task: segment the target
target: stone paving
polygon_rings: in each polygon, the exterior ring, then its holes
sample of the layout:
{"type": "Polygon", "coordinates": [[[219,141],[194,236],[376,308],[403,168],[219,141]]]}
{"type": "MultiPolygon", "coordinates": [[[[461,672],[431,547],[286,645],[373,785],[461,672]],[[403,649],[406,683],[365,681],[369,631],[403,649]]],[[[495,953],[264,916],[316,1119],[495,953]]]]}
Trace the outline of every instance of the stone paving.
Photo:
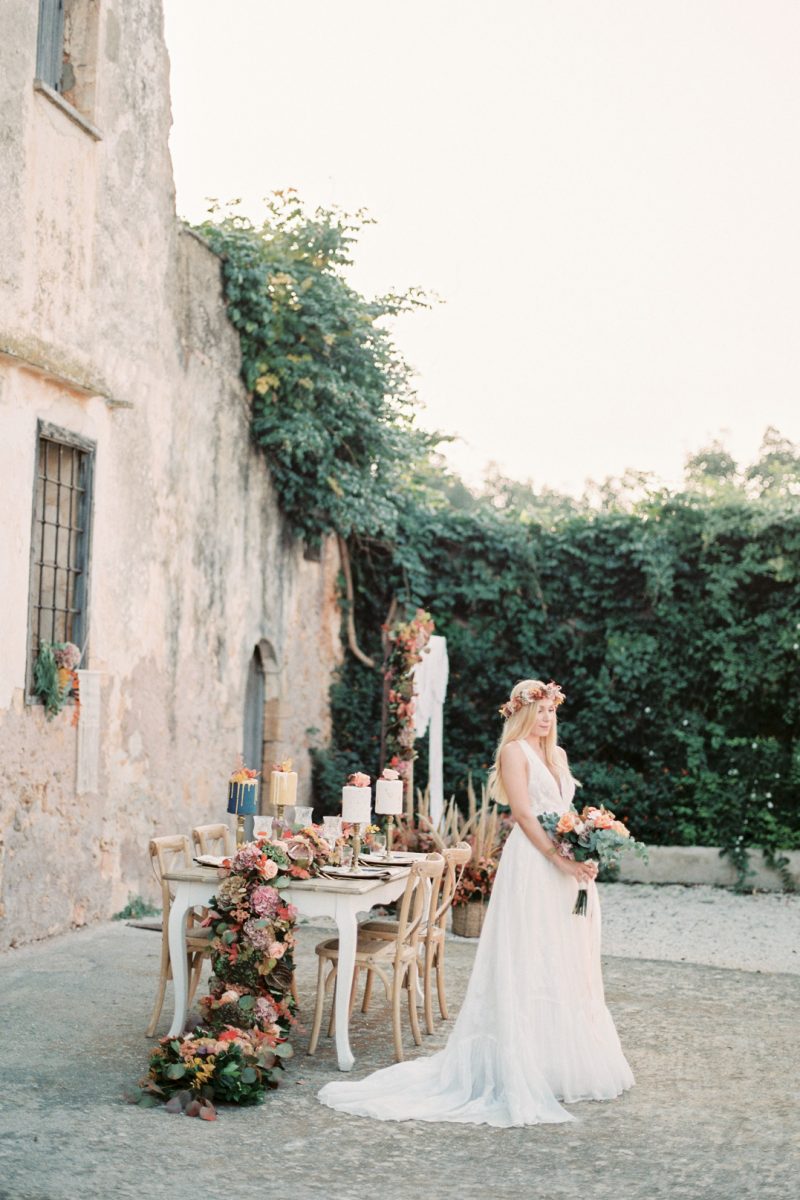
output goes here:
{"type": "MultiPolygon", "coordinates": [[[[300,1034],[283,1083],[259,1109],[223,1110],[214,1125],[126,1105],[122,1092],[144,1072],[150,1043],[143,1036],[156,979],[158,935],[112,922],[0,955],[0,1002],[6,1027],[0,1064],[0,1200],[83,1200],[98,1197],[230,1200],[254,1196],[323,1200],[378,1197],[382,1200],[506,1200],[604,1200],[792,1198],[800,1197],[800,1051],[798,958],[785,962],[778,948],[796,944],[800,898],[783,897],[778,905],[713,889],[667,889],[604,885],[605,942],[615,953],[603,959],[607,998],[638,1083],[617,1101],[572,1106],[580,1123],[506,1130],[470,1126],[382,1123],[344,1116],[318,1104],[315,1091],[336,1072],[333,1042],[323,1038],[317,1057],[305,1056],[306,1033],[300,1034]],[[738,937],[742,969],[668,960],[664,954],[691,957],[694,910],[707,913],[708,936],[719,952],[723,929],[738,937]],[[748,921],[765,932],[761,966],[751,955],[748,921]],[[626,927],[634,957],[624,957],[626,927]],[[645,958],[648,928],[654,953],[645,958]]],[[[352,1038],[358,1075],[392,1061],[385,1011],[377,994],[369,1015],[354,1014],[352,1038]]],[[[449,989],[456,1010],[474,957],[474,944],[456,938],[448,943],[449,989]]],[[[307,1014],[313,998],[314,942],[328,931],[306,925],[301,929],[300,990],[307,1014]]],[[[446,1025],[419,1051],[427,1054],[444,1044],[446,1025]]]]}

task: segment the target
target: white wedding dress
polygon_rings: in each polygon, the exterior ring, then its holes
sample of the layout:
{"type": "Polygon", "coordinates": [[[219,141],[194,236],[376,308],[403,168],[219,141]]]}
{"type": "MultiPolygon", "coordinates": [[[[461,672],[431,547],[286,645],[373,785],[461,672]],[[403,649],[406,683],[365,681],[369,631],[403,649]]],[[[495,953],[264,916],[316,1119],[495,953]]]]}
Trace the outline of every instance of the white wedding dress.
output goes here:
{"type": "MultiPolygon", "coordinates": [[[[578,884],[532,845],[521,829],[515,826],[504,848],[464,1001],[445,1048],[440,1053],[396,1064],[356,1081],[335,1081],[321,1088],[318,1099],[338,1111],[385,1120],[415,1120],[486,1124],[502,1127],[575,1120],[561,1103],[613,1099],[635,1082],[623,1053],[613,1021],[605,1003],[600,960],[601,917],[596,886],[590,883],[586,916],[572,915],[578,884]]],[[[528,759],[528,791],[533,812],[564,811],[571,805],[576,783],[565,771],[560,789],[553,775],[525,742],[518,742],[528,759]]]]}

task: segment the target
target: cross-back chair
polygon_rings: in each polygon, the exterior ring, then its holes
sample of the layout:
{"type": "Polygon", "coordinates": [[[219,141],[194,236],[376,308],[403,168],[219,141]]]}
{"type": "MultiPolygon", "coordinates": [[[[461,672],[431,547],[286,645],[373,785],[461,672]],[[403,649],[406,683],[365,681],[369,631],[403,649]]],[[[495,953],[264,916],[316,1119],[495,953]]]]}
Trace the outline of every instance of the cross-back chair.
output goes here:
{"type": "Polygon", "coordinates": [[[226,823],[217,823],[199,826],[192,829],[192,839],[196,855],[232,855],[235,850],[235,843],[232,831],[226,823]]]}
{"type": "MultiPolygon", "coordinates": [[[[438,1005],[442,1019],[449,1019],[446,1000],[444,960],[445,956],[447,917],[452,905],[455,890],[465,867],[472,855],[472,850],[468,843],[462,842],[456,846],[443,849],[441,853],[445,861],[445,868],[440,887],[431,889],[426,920],[420,935],[420,952],[423,957],[422,973],[423,981],[425,1022],[428,1035],[435,1032],[433,1021],[433,977],[435,973],[438,1005]]],[[[392,938],[396,929],[396,922],[383,920],[366,921],[361,928],[377,936],[392,938]]],[[[372,980],[368,974],[361,1010],[367,1012],[370,1000],[372,980]]]]}
{"type": "MultiPolygon", "coordinates": [[[[327,939],[316,946],[319,963],[315,1012],[308,1053],[313,1055],[316,1050],[321,1028],[325,996],[333,987],[350,986],[350,1013],[353,1009],[361,970],[366,970],[370,989],[372,976],[376,975],[382,981],[391,1012],[395,1061],[403,1061],[401,1018],[402,989],[407,989],[409,1022],[415,1043],[420,1046],[422,1039],[416,1011],[419,939],[428,906],[427,885],[438,893],[445,865],[441,854],[433,854],[412,864],[399,907],[398,919],[392,936],[375,934],[361,926],[358,933],[353,979],[342,982],[338,978],[339,938],[327,939]],[[330,967],[326,978],[326,964],[330,967]]],[[[335,991],[328,1034],[333,1032],[335,991]]]]}
{"type": "MultiPolygon", "coordinates": [[[[148,848],[154,872],[161,887],[162,897],[162,939],[159,983],[151,1019],[146,1031],[147,1038],[154,1036],[163,1005],[167,981],[172,978],[168,938],[169,913],[172,901],[172,894],[169,883],[164,877],[166,872],[176,867],[192,868],[192,854],[189,838],[184,834],[152,838],[148,848]]],[[[190,1005],[199,982],[203,961],[210,953],[211,930],[194,926],[194,915],[190,912],[187,923],[186,948],[189,982],[188,1005],[190,1005]]]]}

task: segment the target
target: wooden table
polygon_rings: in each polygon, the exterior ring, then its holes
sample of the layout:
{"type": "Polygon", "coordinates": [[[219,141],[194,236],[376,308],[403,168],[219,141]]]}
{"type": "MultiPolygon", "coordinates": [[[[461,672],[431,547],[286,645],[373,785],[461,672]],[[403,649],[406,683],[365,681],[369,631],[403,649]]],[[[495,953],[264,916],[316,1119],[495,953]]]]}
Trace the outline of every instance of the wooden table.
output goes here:
{"type": "MultiPolygon", "coordinates": [[[[351,980],[354,972],[357,931],[357,914],[394,901],[404,890],[409,871],[408,867],[393,868],[390,880],[358,879],[349,880],[320,878],[294,881],[280,892],[305,917],[328,916],[336,921],[339,939],[339,979],[351,980]]],[[[198,867],[166,871],[163,876],[174,886],[174,898],[171,905],[168,928],[169,949],[174,988],[174,1015],[168,1036],[174,1037],[183,1033],[187,1012],[188,974],[185,944],[187,915],[194,906],[208,906],[221,881],[216,868],[198,867]]],[[[352,1069],[354,1061],[349,1042],[349,986],[337,986],[335,997],[335,1034],[339,1069],[346,1072],[352,1069]]]]}

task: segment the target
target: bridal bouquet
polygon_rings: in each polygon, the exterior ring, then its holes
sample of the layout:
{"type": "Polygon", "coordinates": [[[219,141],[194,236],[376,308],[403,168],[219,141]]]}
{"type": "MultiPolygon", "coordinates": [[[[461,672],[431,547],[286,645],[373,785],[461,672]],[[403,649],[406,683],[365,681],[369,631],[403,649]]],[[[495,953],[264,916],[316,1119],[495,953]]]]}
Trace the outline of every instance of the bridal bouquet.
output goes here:
{"type": "MultiPolygon", "coordinates": [[[[629,831],[623,822],[617,819],[614,813],[604,807],[585,806],[580,814],[572,807],[562,814],[551,812],[539,815],[539,821],[555,843],[560,856],[579,862],[593,861],[602,867],[616,867],[623,849],[630,848],[647,862],[647,849],[645,844],[632,838],[629,831]]],[[[573,911],[576,915],[585,915],[587,906],[587,890],[581,886],[573,911]]]]}

